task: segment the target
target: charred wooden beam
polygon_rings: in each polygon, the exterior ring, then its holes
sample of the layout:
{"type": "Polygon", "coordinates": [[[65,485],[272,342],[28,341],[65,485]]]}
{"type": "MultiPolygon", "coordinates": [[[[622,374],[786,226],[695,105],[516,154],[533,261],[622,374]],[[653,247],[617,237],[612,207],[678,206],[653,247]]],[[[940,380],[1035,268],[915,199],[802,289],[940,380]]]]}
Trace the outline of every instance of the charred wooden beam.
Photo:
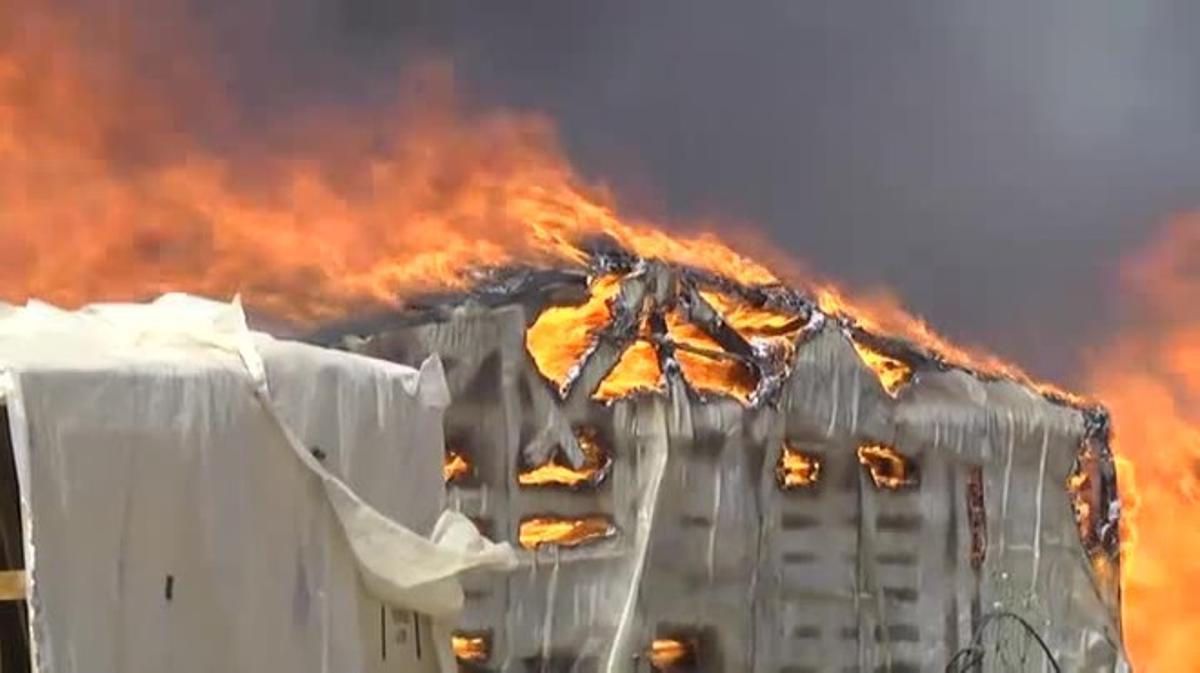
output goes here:
{"type": "Polygon", "coordinates": [[[681,376],[681,366],[676,358],[676,350],[680,347],[667,336],[667,323],[660,310],[654,310],[648,318],[651,339],[654,344],[660,368],[664,376],[671,380],[681,376]]]}

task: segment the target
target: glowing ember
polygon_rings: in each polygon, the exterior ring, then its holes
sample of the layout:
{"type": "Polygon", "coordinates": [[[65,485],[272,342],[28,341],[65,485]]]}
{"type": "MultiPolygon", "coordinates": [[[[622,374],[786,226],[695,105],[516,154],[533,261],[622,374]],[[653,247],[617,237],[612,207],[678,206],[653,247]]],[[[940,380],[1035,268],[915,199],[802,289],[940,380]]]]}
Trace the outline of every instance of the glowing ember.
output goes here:
{"type": "Polygon", "coordinates": [[[460,633],[454,633],[451,638],[452,649],[457,660],[469,663],[484,663],[490,658],[490,645],[488,636],[484,634],[460,633]]]}
{"type": "Polygon", "coordinates": [[[604,327],[612,317],[608,303],[620,290],[620,276],[608,275],[594,279],[589,286],[590,296],[584,304],[577,306],[553,306],[544,310],[526,332],[526,346],[538,370],[563,392],[572,371],[592,346],[595,340],[597,331],[604,327]]]}
{"type": "Polygon", "coordinates": [[[527,549],[536,549],[544,545],[552,545],[570,548],[611,537],[617,532],[610,520],[602,516],[593,516],[576,518],[544,516],[530,518],[522,521],[519,526],[518,539],[521,546],[527,549]]]}
{"type": "Polygon", "coordinates": [[[875,372],[885,391],[890,395],[895,396],[899,390],[912,379],[912,368],[907,364],[895,358],[890,357],[852,339],[851,342],[862,361],[875,372]]]}
{"type": "Polygon", "coordinates": [[[876,487],[894,490],[916,486],[918,482],[918,477],[915,465],[907,458],[893,448],[880,444],[861,445],[857,451],[860,464],[868,468],[869,473],[876,487]]]}
{"type": "Polygon", "coordinates": [[[776,474],[779,485],[786,490],[811,486],[817,483],[820,473],[821,464],[817,458],[785,444],[779,461],[776,468],[776,474]]]}
{"type": "Polygon", "coordinates": [[[443,469],[443,475],[445,483],[453,483],[466,478],[472,473],[472,467],[463,455],[450,449],[446,454],[443,469]]]}
{"type": "Polygon", "coordinates": [[[694,658],[693,648],[691,644],[675,638],[658,638],[653,641],[648,654],[651,665],[655,671],[668,672],[692,663],[694,658]]]}
{"type": "Polygon", "coordinates": [[[522,486],[556,486],[577,487],[585,485],[596,486],[604,479],[611,461],[599,444],[594,431],[583,429],[576,432],[576,438],[585,457],[585,464],[577,470],[563,463],[557,453],[546,464],[518,473],[518,483],[522,486]]]}

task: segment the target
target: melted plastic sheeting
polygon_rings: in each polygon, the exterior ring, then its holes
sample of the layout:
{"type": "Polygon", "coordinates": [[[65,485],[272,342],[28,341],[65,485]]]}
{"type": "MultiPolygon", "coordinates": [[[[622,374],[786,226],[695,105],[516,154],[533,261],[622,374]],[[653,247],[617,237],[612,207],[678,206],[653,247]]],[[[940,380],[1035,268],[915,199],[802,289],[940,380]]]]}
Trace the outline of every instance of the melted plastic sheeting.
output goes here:
{"type": "Polygon", "coordinates": [[[27,530],[27,563],[33,578],[31,630],[37,669],[46,673],[130,673],[285,670],[314,672],[454,670],[448,628],[416,612],[451,618],[463,603],[457,574],[474,567],[506,567],[514,561],[511,548],[486,542],[466,518],[454,512],[441,515],[442,417],[448,398],[439,363],[431,358],[419,370],[249,334],[239,307],[172,295],[149,306],[100,306],[71,314],[38,304],[0,315],[0,355],[27,530]]]}
{"type": "MultiPolygon", "coordinates": [[[[564,548],[550,545],[524,553],[527,564],[503,581],[488,577],[474,583],[460,629],[494,634],[487,670],[521,673],[535,669],[648,673],[657,665],[681,667],[670,639],[689,643],[686,671],[942,671],[991,612],[1006,610],[1022,614],[1048,643],[1063,670],[1108,673],[1128,671],[1120,650],[1119,617],[1102,601],[1079,539],[1064,484],[1087,430],[1081,410],[1054,404],[1025,388],[1005,381],[985,381],[955,369],[917,368],[906,385],[888,392],[839,327],[829,324],[800,338],[777,404],[750,409],[732,399],[698,399],[671,375],[665,393],[633,396],[601,405],[582,399],[544,401],[555,391],[537,376],[522,339],[527,320],[522,308],[457,309],[440,320],[388,330],[362,343],[364,353],[411,363],[435,351],[454,364],[447,424],[474,438],[480,481],[451,487],[451,498],[463,511],[513,535],[527,516],[611,516],[618,533],[600,543],[564,548]],[[611,453],[611,472],[601,489],[518,489],[513,466],[529,464],[530,447],[561,443],[560,432],[583,424],[601,428],[611,453]],[[896,475],[861,463],[857,450],[864,445],[887,446],[912,462],[919,478],[897,490],[876,486],[875,477],[896,475]],[[810,457],[792,479],[805,485],[788,489],[784,447],[791,445],[810,457]]],[[[979,637],[984,673],[1049,671],[1028,634],[998,620],[979,637]]]]}

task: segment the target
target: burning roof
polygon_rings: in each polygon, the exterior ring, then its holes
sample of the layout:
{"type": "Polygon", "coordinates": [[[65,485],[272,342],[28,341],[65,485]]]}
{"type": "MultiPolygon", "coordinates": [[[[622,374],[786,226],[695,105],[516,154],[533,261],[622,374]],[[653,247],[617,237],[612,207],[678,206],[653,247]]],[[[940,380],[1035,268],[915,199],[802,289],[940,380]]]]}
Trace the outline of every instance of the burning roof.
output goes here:
{"type": "MultiPolygon", "coordinates": [[[[1053,403],[1091,409],[1090,403],[1050,386],[1034,382],[1012,367],[953,347],[919,329],[897,336],[883,333],[873,313],[864,318],[839,295],[822,286],[813,291],[790,287],[771,276],[745,276],[761,283],[725,276],[708,269],[636,254],[614,240],[600,237],[578,246],[576,260],[562,267],[499,266],[476,271],[474,285],[466,291],[418,296],[408,300],[404,321],[423,320],[468,302],[488,306],[521,302],[533,317],[526,334],[526,347],[538,370],[563,399],[586,396],[601,402],[639,393],[663,392],[671,379],[681,379],[697,397],[726,396],[751,407],[771,402],[789,373],[796,346],[828,324],[843,332],[886,393],[894,397],[923,372],[958,370],[984,380],[1011,379],[1053,403]]],[[[340,323],[331,333],[344,333],[348,325],[340,323]]],[[[380,326],[374,321],[362,325],[371,328],[380,326]]]]}
{"type": "MultiPolygon", "coordinates": [[[[748,409],[776,406],[806,341],[833,331],[847,341],[860,362],[875,375],[879,392],[892,399],[901,398],[925,375],[954,373],[983,383],[1008,381],[1047,403],[1083,415],[1087,440],[1080,450],[1080,467],[1066,486],[1073,496],[1081,537],[1094,564],[1115,562],[1118,550],[1115,469],[1108,443],[1109,417],[1102,408],[1032,382],[1018,372],[973,358],[958,349],[944,354],[935,339],[916,341],[879,332],[875,320],[861,320],[828,291],[805,292],[768,277],[752,282],[681,263],[643,257],[609,238],[592,239],[580,246],[577,260],[560,267],[502,266],[478,271],[472,289],[412,298],[403,314],[385,319],[403,324],[453,320],[460,308],[522,305],[527,321],[523,344],[536,371],[559,402],[569,408],[645,395],[663,395],[678,384],[696,402],[726,399],[748,409]]],[[[560,432],[558,450],[550,443],[517,475],[520,486],[594,486],[606,476],[608,461],[592,437],[573,430],[560,432]]],[[[876,488],[912,489],[921,479],[916,463],[901,450],[880,441],[865,441],[857,447],[857,459],[876,488]]],[[[785,446],[775,471],[781,489],[803,489],[823,478],[821,459],[794,446],[785,446]]],[[[522,523],[521,543],[531,548],[543,543],[533,529],[561,531],[572,544],[614,533],[599,520],[581,528],[580,520],[553,521],[541,518],[522,523]],[[575,532],[586,529],[589,533],[576,540],[575,532]]],[[[378,320],[360,324],[366,332],[383,328],[378,320]]],[[[333,332],[344,333],[348,326],[340,325],[333,332]]]]}
{"type": "Polygon", "coordinates": [[[449,482],[451,501],[524,549],[530,568],[503,583],[474,585],[465,627],[495,629],[501,661],[588,657],[602,641],[604,656],[644,660],[659,670],[692,670],[692,661],[710,657],[726,670],[748,670],[756,657],[777,667],[875,669],[888,658],[902,671],[944,666],[987,606],[1021,604],[1035,619],[1054,622],[1043,629],[1061,662],[1096,661],[1095,672],[1119,658],[1119,636],[1091,643],[1118,612],[1115,480],[1105,411],[930,345],[885,333],[822,295],[773,281],[750,282],[593,240],[581,260],[560,266],[502,266],[480,271],[471,289],[413,298],[399,314],[334,330],[360,334],[354,350],[403,362],[437,352],[445,357],[452,398],[448,436],[466,438],[479,479],[449,482]],[[1046,586],[1069,581],[1072,602],[1044,602],[1046,586]],[[749,644],[753,632],[784,634],[770,643],[749,644]],[[687,634],[710,633],[698,650],[687,634]],[[626,601],[637,616],[611,606],[626,601]]]}

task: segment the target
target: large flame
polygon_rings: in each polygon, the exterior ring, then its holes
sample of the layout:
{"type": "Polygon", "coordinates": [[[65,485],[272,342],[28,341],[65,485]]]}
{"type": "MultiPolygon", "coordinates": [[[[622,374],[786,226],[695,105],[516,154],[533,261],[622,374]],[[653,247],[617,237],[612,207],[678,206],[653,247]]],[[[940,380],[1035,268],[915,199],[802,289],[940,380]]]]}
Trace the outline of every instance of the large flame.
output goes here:
{"type": "Polygon", "coordinates": [[[287,152],[274,155],[248,141],[236,152],[219,150],[184,132],[194,125],[194,105],[219,110],[220,90],[203,80],[186,83],[190,100],[176,103],[142,81],[118,30],[82,38],[96,26],[31,7],[20,10],[19,24],[0,34],[0,295],[11,302],[33,297],[67,305],[105,299],[137,299],[174,289],[224,297],[240,291],[247,303],[278,316],[311,322],[370,307],[391,305],[404,293],[467,283],[467,274],[489,264],[582,260],[577,241],[603,234],[640,254],[713,269],[748,282],[770,282],[775,276],[708,235],[681,237],[619,218],[604,190],[584,184],[564,158],[549,124],[535,115],[496,113],[478,117],[464,114],[455,103],[444,68],[425,68],[405,83],[420,106],[398,106],[371,119],[322,110],[317,134],[294,120],[279,119],[279,127],[294,131],[287,152]]]}
{"type": "MultiPolygon", "coordinates": [[[[373,111],[308,110],[274,121],[281,143],[238,136],[237,152],[210,142],[212,120],[236,119],[217,77],[203,68],[213,55],[186,51],[203,40],[171,35],[170,66],[145,77],[150,57],[129,46],[139,41],[136,27],[27,4],[0,22],[0,299],[18,302],[33,298],[71,306],[93,301],[142,299],[170,290],[224,297],[240,292],[247,305],[278,317],[309,323],[392,304],[408,293],[464,285],[482,267],[501,264],[582,262],[579,241],[604,235],[637,254],[713,271],[748,285],[802,280],[799,268],[760,244],[753,247],[787,278],[729,247],[712,233],[681,235],[620,215],[605,189],[584,182],[563,156],[550,123],[538,115],[503,112],[466,114],[455,100],[447,67],[436,65],[415,69],[399,88],[405,103],[373,111]]],[[[852,300],[831,286],[808,282],[827,311],[853,313],[862,326],[913,339],[961,362],[1019,374],[1006,363],[953,346],[887,299],[852,300]]],[[[782,317],[737,306],[726,317],[751,336],[787,335],[796,328],[782,317]]],[[[735,365],[688,353],[679,358],[696,380],[727,379],[735,365]]],[[[576,359],[566,352],[555,359],[559,379],[576,359]]],[[[177,20],[162,30],[199,29],[177,20]]],[[[712,292],[705,297],[721,309],[722,297],[712,292]]],[[[652,370],[645,358],[627,364],[652,370]]],[[[163,0],[154,10],[182,4],[163,0]]]]}
{"type": "Polygon", "coordinates": [[[1189,669],[1200,657],[1200,605],[1194,588],[1200,585],[1200,317],[1200,215],[1177,218],[1160,237],[1126,265],[1124,279],[1142,313],[1092,358],[1091,387],[1113,412],[1118,463],[1118,476],[1123,508],[1122,603],[1124,638],[1136,671],[1179,671],[1189,669]]]}

